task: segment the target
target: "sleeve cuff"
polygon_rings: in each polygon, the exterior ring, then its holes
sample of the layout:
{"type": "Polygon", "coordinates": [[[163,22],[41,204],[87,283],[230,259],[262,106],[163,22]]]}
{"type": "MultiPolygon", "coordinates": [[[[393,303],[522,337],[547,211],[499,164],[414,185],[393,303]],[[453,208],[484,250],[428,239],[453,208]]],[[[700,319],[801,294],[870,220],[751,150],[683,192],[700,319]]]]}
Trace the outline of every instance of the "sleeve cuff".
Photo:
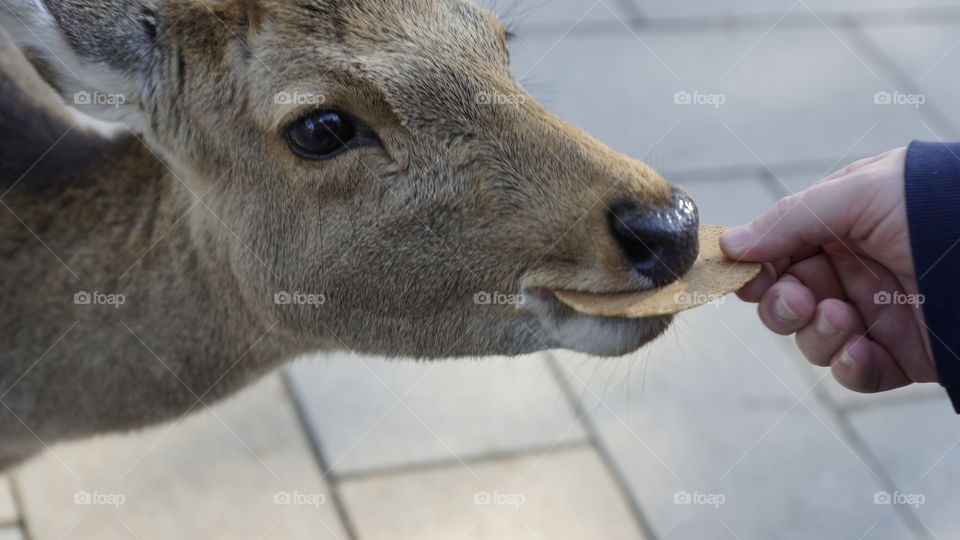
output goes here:
{"type": "Polygon", "coordinates": [[[913,259],[920,292],[924,300],[923,307],[929,339],[940,382],[947,390],[956,411],[960,414],[960,310],[960,300],[955,293],[960,286],[960,143],[937,143],[913,142],[908,151],[905,174],[905,194],[913,259]]]}

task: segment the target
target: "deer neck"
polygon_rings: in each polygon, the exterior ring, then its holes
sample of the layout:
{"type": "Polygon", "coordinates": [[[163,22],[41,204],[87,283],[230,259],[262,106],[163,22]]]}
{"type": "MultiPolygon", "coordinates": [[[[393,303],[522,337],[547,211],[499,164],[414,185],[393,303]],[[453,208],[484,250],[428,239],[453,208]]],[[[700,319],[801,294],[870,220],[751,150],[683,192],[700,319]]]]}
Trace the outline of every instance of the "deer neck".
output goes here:
{"type": "MultiPolygon", "coordinates": [[[[300,351],[269,321],[256,316],[244,303],[238,281],[210,254],[211,244],[196,227],[201,213],[210,212],[175,175],[134,137],[100,143],[77,157],[70,144],[43,159],[61,160],[56,170],[70,171],[55,178],[24,175],[0,201],[0,254],[4,261],[0,291],[5,306],[0,318],[5,346],[0,355],[0,398],[37,433],[82,435],[103,430],[137,426],[186,413],[238,388],[300,351]]],[[[0,415],[0,431],[22,429],[0,415]]]]}

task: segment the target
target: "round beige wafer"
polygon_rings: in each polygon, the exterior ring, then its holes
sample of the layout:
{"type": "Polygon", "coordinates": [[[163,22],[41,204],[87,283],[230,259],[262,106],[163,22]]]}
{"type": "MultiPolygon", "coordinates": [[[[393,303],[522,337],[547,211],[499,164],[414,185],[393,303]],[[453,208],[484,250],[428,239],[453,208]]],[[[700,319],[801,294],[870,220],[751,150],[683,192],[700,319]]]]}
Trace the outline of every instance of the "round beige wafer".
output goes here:
{"type": "Polygon", "coordinates": [[[719,238],[725,227],[704,225],[699,228],[700,252],[697,260],[688,273],[679,280],[663,288],[635,293],[609,294],[597,294],[555,290],[556,298],[576,310],[585,314],[610,317],[637,318],[673,314],[711,302],[739,289],[759,274],[762,265],[754,263],[741,263],[728,260],[722,252],[719,243],[719,238]]]}

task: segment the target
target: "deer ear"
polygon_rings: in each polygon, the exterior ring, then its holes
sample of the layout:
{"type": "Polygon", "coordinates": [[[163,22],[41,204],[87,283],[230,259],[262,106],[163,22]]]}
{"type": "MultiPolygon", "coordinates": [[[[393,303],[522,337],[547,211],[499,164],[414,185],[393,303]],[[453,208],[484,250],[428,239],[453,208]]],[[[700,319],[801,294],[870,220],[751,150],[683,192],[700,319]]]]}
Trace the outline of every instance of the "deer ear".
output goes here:
{"type": "Polygon", "coordinates": [[[48,82],[63,96],[66,103],[84,113],[104,121],[123,121],[134,130],[142,130],[143,119],[139,105],[150,95],[152,71],[158,63],[162,47],[158,46],[160,22],[151,0],[102,0],[95,2],[32,0],[3,0],[0,4],[0,22],[14,40],[28,55],[48,82]]]}

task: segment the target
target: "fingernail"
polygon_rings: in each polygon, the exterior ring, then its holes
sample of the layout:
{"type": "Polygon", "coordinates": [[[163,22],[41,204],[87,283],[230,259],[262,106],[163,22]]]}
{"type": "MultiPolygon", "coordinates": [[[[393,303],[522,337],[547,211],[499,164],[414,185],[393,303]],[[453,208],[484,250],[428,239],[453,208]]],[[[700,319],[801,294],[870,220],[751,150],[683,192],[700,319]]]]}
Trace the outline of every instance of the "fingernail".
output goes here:
{"type": "Polygon", "coordinates": [[[839,358],[838,362],[848,368],[856,366],[856,360],[853,358],[848,349],[844,349],[839,358]]]}
{"type": "Polygon", "coordinates": [[[776,317],[784,322],[792,322],[797,321],[799,317],[790,307],[781,294],[777,299],[774,305],[774,313],[776,317]]]}
{"type": "Polygon", "coordinates": [[[842,331],[833,326],[822,313],[816,318],[815,327],[817,331],[821,336],[829,338],[834,337],[842,331]]]}
{"type": "Polygon", "coordinates": [[[728,252],[735,255],[739,255],[745,252],[748,248],[749,244],[753,237],[753,223],[729,229],[722,234],[720,240],[728,252]]]}

